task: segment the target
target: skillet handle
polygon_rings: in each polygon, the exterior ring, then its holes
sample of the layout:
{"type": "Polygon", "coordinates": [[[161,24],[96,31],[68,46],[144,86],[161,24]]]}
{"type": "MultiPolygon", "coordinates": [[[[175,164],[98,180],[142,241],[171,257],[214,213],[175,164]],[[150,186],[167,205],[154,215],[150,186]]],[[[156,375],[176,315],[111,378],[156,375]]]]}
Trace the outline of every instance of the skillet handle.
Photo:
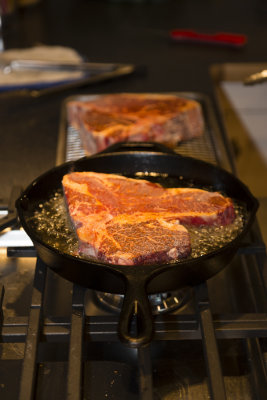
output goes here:
{"type": "Polygon", "coordinates": [[[176,154],[173,150],[160,143],[154,142],[120,142],[112,145],[100,153],[111,153],[115,152],[134,151],[139,151],[156,152],[168,154],[176,154]]]}
{"type": "Polygon", "coordinates": [[[148,344],[151,341],[153,333],[153,318],[150,303],[145,288],[145,283],[143,284],[135,278],[132,277],[128,278],[126,284],[126,290],[122,307],[118,328],[118,334],[121,341],[130,347],[135,348],[148,344]]]}

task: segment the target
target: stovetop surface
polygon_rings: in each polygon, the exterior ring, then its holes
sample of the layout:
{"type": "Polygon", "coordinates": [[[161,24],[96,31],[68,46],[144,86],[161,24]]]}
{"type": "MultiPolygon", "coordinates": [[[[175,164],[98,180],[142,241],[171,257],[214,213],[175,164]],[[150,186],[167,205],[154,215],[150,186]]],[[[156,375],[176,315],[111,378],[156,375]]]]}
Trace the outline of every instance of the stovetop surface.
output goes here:
{"type": "MultiPolygon", "coordinates": [[[[192,332],[188,334],[189,340],[186,339],[186,332],[183,332],[184,338],[179,340],[154,340],[150,346],[155,398],[169,400],[176,398],[187,399],[209,399],[209,390],[201,340],[191,340],[192,332]]],[[[116,339],[106,340],[97,339],[93,335],[91,340],[86,341],[84,355],[84,377],[83,394],[85,399],[120,398],[139,399],[138,369],[138,357],[137,350],[126,347],[116,339]]],[[[258,254],[246,255],[238,254],[230,265],[217,275],[208,281],[208,293],[213,315],[240,315],[266,312],[267,306],[265,290],[258,266],[258,254]]],[[[32,293],[36,261],[36,257],[20,257],[8,258],[2,248],[0,263],[1,282],[5,287],[3,307],[5,324],[23,323],[27,322],[32,293]]],[[[226,340],[218,340],[218,346],[221,359],[226,393],[229,399],[254,399],[254,393],[251,384],[251,373],[246,354],[247,350],[247,339],[241,339],[237,337],[226,340]]],[[[58,382],[63,382],[59,392],[64,396],[65,387],[64,382],[68,367],[68,340],[50,341],[45,338],[39,346],[38,357],[39,361],[37,399],[46,399],[49,391],[49,398],[57,400],[59,393],[58,382]]],[[[48,269],[44,299],[43,316],[46,321],[69,322],[71,317],[73,285],[48,269]]],[[[17,398],[19,391],[19,377],[21,372],[25,347],[23,342],[10,343],[6,337],[1,347],[0,375],[2,383],[0,390],[5,398],[17,398]]],[[[102,306],[96,299],[95,293],[88,289],[85,296],[85,309],[86,319],[99,316],[117,318],[117,314],[102,306]]],[[[196,312],[195,294],[190,292],[189,300],[182,308],[171,313],[170,316],[190,317],[195,318],[196,312]]],[[[168,320],[169,316],[165,314],[154,319],[168,320]]],[[[207,294],[203,292],[204,300],[207,294]]]]}
{"type": "MultiPolygon", "coordinates": [[[[266,262],[265,251],[257,223],[244,241],[244,246],[227,267],[207,282],[206,286],[189,291],[189,300],[180,308],[170,313],[154,317],[155,333],[152,343],[144,352],[149,352],[153,382],[153,399],[171,400],[175,398],[204,400],[210,398],[210,391],[205,352],[201,338],[198,305],[208,304],[213,317],[227,399],[256,399],[254,373],[264,361],[266,345],[265,340],[257,338],[257,328],[263,337],[267,336],[267,328],[264,334],[262,327],[266,325],[263,317],[267,311],[267,301],[263,275],[266,275],[266,262]],[[261,321],[258,329],[255,321],[261,321]]],[[[100,304],[93,291],[87,289],[85,293],[84,309],[85,315],[85,337],[83,354],[82,393],[83,399],[139,399],[141,385],[139,376],[143,355],[136,349],[128,348],[118,340],[116,329],[118,314],[100,304]]],[[[38,308],[32,296],[36,288],[34,282],[36,271],[36,256],[16,256],[16,249],[7,256],[6,249],[0,248],[0,271],[1,283],[5,289],[3,304],[4,326],[2,332],[3,341],[0,346],[0,392],[1,398],[17,399],[19,395],[24,362],[25,342],[32,311],[38,308]]],[[[73,305],[73,294],[76,290],[71,283],[61,278],[48,268],[43,298],[41,331],[37,354],[37,375],[35,399],[51,399],[66,398],[68,387],[66,380],[69,370],[71,323],[73,316],[79,317],[80,308],[73,305]]],[[[206,138],[211,134],[217,144],[222,145],[210,108],[206,108],[209,123],[206,138]]],[[[228,152],[220,150],[212,160],[223,164],[228,152]],[[222,156],[223,160],[218,160],[218,153],[222,156]]],[[[264,380],[263,388],[256,385],[256,395],[266,389],[264,380]]],[[[142,399],[152,398],[146,396],[144,389],[142,399]]]]}

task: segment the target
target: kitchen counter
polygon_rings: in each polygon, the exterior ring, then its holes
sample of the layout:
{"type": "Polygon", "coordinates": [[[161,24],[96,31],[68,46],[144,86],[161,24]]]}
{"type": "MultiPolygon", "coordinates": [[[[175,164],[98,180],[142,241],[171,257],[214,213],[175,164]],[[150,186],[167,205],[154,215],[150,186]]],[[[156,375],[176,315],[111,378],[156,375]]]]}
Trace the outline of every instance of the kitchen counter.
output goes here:
{"type": "MultiPolygon", "coordinates": [[[[62,1],[44,0],[35,5],[18,10],[16,14],[8,16],[4,26],[4,44],[6,49],[30,47],[39,44],[68,46],[74,48],[82,55],[91,61],[102,62],[129,63],[141,66],[134,74],[111,80],[44,96],[36,97],[22,93],[0,93],[1,126],[0,135],[1,140],[0,167],[2,172],[0,180],[0,203],[6,203],[13,185],[25,186],[38,175],[55,165],[58,136],[62,103],[67,96],[79,94],[126,92],[196,92],[209,95],[221,128],[230,138],[229,125],[224,123],[221,105],[216,94],[216,83],[211,73],[212,64],[221,65],[227,63],[267,62],[266,44],[267,30],[266,20],[267,8],[263,1],[229,1],[165,0],[137,2],[130,1],[69,0],[62,1]],[[173,28],[188,29],[210,33],[221,31],[246,34],[249,39],[245,47],[236,49],[208,44],[173,43],[168,36],[168,31],[173,28]]],[[[240,170],[240,177],[246,181],[246,176],[240,170]]],[[[243,144],[242,134],[237,139],[243,144]]],[[[257,191],[257,196],[265,198],[261,193],[257,191]]],[[[246,152],[241,156],[246,158],[246,152]]]]}
{"type": "Polygon", "coordinates": [[[267,180],[267,138],[266,134],[267,118],[266,100],[267,96],[267,82],[254,85],[244,85],[243,82],[245,78],[258,71],[267,69],[267,63],[225,63],[211,66],[211,74],[213,79],[215,92],[221,112],[222,120],[225,126],[227,133],[230,142],[238,176],[246,183],[254,195],[258,198],[260,205],[257,216],[265,244],[267,244],[267,188],[266,184],[267,180]]]}

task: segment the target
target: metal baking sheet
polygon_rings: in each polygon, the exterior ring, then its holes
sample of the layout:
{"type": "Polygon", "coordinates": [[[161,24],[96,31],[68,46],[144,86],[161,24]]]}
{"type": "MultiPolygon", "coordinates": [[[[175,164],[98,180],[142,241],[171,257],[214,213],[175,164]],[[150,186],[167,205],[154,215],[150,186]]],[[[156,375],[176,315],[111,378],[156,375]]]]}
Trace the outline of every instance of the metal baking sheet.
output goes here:
{"type": "MultiPolygon", "coordinates": [[[[182,92],[168,93],[170,92],[164,94],[170,94],[198,101],[202,108],[205,124],[204,134],[200,137],[178,143],[174,150],[176,152],[182,155],[189,156],[218,165],[226,169],[231,170],[229,159],[223,143],[223,138],[218,126],[217,122],[208,97],[201,94],[189,92],[182,92]]],[[[96,95],[72,96],[66,99],[62,106],[60,127],[59,130],[59,135],[56,164],[58,165],[66,161],[71,161],[85,156],[86,155],[82,146],[79,135],[79,132],[68,123],[67,106],[70,101],[91,101],[95,98],[103,95],[94,94],[96,95]]]]}
{"type": "Polygon", "coordinates": [[[93,84],[107,80],[114,79],[134,73],[138,67],[132,64],[114,64],[114,69],[111,71],[95,73],[96,74],[89,74],[85,73],[79,78],[74,80],[70,80],[59,82],[55,82],[49,85],[41,83],[42,84],[27,85],[26,87],[18,86],[13,86],[8,89],[0,90],[0,96],[1,98],[20,95],[36,97],[41,97],[52,94],[60,92],[67,90],[80,88],[88,85],[93,84]]]}

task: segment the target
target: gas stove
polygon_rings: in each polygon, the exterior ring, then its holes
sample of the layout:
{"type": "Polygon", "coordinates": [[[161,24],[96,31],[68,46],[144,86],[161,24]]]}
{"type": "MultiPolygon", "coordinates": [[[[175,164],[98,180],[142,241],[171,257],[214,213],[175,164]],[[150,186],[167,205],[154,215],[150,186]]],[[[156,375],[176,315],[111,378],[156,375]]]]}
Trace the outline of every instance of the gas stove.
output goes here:
{"type": "Polygon", "coordinates": [[[81,399],[123,398],[136,399],[170,399],[179,397],[183,399],[233,399],[264,399],[267,393],[265,366],[267,327],[267,298],[262,274],[265,260],[264,248],[252,244],[243,248],[228,267],[208,282],[185,292],[186,298],[178,308],[154,316],[154,337],[150,345],[139,349],[128,348],[119,341],[117,335],[118,311],[102,303],[102,296],[92,290],[73,285],[46,268],[39,259],[20,248],[17,256],[15,247],[1,251],[1,301],[2,305],[1,354],[0,369],[2,398],[39,399],[56,398],[81,399]]]}
{"type": "MultiPolygon", "coordinates": [[[[0,264],[1,341],[0,346],[0,399],[74,399],[133,399],[152,400],[193,399],[267,399],[266,359],[267,343],[267,299],[265,283],[266,269],[266,254],[260,231],[256,221],[232,262],[213,278],[198,286],[173,293],[154,294],[150,299],[154,314],[154,334],[150,345],[131,349],[119,341],[117,327],[122,298],[84,288],[66,281],[44,265],[38,257],[34,248],[14,220],[11,228],[5,227],[1,235],[0,264]]],[[[230,168],[232,163],[214,120],[212,112],[203,99],[206,117],[208,122],[205,140],[209,144],[207,152],[198,155],[204,159],[208,153],[209,161],[230,168]]],[[[9,217],[14,219],[12,203],[14,195],[12,195],[9,206],[2,205],[3,222],[9,218],[5,215],[9,211],[9,217]]],[[[76,133],[69,129],[63,132],[67,139],[76,133]]],[[[185,146],[184,151],[196,154],[197,150],[185,146]]],[[[67,148],[62,145],[62,131],[59,148],[67,148]]]]}

